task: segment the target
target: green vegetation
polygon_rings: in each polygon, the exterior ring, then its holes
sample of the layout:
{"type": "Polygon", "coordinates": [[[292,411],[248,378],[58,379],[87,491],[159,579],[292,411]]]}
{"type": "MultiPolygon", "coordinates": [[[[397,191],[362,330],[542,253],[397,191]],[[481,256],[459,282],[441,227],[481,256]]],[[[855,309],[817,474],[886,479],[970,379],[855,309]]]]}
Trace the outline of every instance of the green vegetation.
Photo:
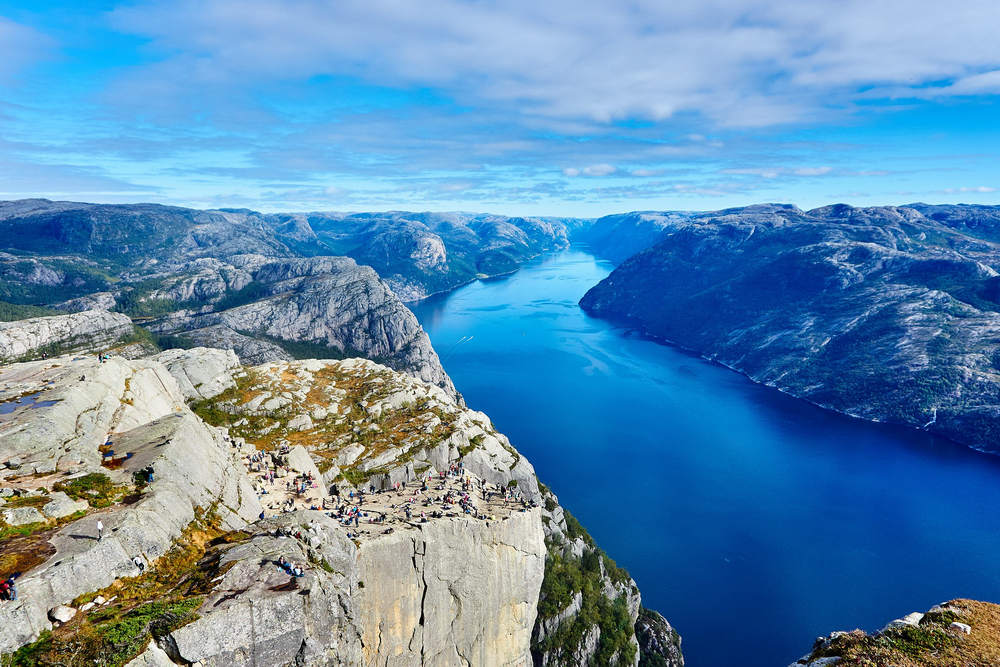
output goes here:
{"type": "Polygon", "coordinates": [[[954,600],[943,605],[941,609],[925,614],[918,625],[893,628],[877,634],[870,635],[860,630],[842,634],[830,640],[826,646],[814,650],[809,659],[840,656],[843,667],[952,667],[956,665],[983,666],[1000,664],[1000,606],[969,600],[954,600]],[[955,621],[969,625],[972,629],[970,636],[948,626],[955,621]]]}
{"type": "Polygon", "coordinates": [[[133,325],[133,332],[122,336],[117,343],[117,346],[123,346],[135,344],[144,344],[153,348],[158,351],[161,349],[158,343],[157,336],[148,330],[137,325],[133,325]]]}
{"type": "Polygon", "coordinates": [[[128,489],[114,484],[108,476],[102,473],[92,473],[81,477],[64,482],[56,483],[53,487],[53,491],[62,491],[75,500],[83,499],[89,502],[92,507],[99,508],[107,507],[119,500],[128,489]]]}
{"type": "Polygon", "coordinates": [[[89,614],[79,614],[69,624],[42,635],[37,641],[24,647],[0,663],[4,667],[41,667],[45,665],[65,665],[69,667],[121,667],[143,651],[151,639],[161,637],[198,618],[196,611],[212,586],[212,581],[227,569],[219,565],[223,546],[248,539],[249,535],[240,531],[229,533],[222,531],[214,512],[198,510],[196,519],[186,529],[173,548],[140,576],[118,580],[108,588],[81,596],[72,602],[77,607],[101,595],[107,599],[116,598],[114,603],[94,608],[89,614]]]}
{"type": "Polygon", "coordinates": [[[249,283],[241,289],[237,291],[228,293],[220,300],[214,304],[215,311],[221,311],[226,310],[257,301],[268,296],[268,285],[254,281],[249,283]]]}
{"type": "Polygon", "coordinates": [[[49,316],[63,314],[62,312],[51,308],[39,306],[17,304],[0,301],[0,321],[6,322],[26,319],[36,317],[49,316]]]}
{"type": "Polygon", "coordinates": [[[581,608],[578,614],[562,622],[553,633],[532,647],[533,652],[547,654],[555,660],[554,665],[576,665],[572,654],[595,625],[602,631],[592,664],[604,665],[613,664],[630,664],[635,657],[635,648],[631,642],[635,629],[628,611],[624,593],[611,600],[604,593],[605,576],[618,585],[631,586],[630,578],[627,572],[619,567],[601,550],[594,547],[593,540],[570,513],[565,512],[567,526],[574,526],[567,532],[572,540],[581,536],[589,546],[580,559],[566,555],[552,542],[548,542],[548,556],[538,604],[539,619],[552,618],[568,607],[579,592],[582,597],[581,608]]]}
{"type": "Polygon", "coordinates": [[[162,350],[177,349],[191,349],[199,346],[197,342],[187,336],[182,334],[178,335],[157,335],[155,338],[156,345],[162,350]]]}

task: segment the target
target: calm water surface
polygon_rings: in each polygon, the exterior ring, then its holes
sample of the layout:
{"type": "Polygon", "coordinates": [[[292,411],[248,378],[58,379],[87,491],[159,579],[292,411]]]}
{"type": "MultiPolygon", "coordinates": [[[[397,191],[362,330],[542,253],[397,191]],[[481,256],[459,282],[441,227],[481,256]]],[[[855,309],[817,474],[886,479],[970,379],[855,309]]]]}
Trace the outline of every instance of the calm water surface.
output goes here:
{"type": "Polygon", "coordinates": [[[1000,457],[984,455],[948,441],[911,430],[864,422],[834,414],[752,383],[736,373],[622,327],[586,316],[576,304],[582,295],[611,271],[611,266],[578,248],[540,257],[512,276],[473,284],[413,307],[469,406],[487,413],[609,554],[638,580],[645,605],[660,611],[679,629],[689,667],[784,667],[807,651],[816,636],[838,629],[876,629],[888,621],[957,596],[1000,601],[1000,457]]]}

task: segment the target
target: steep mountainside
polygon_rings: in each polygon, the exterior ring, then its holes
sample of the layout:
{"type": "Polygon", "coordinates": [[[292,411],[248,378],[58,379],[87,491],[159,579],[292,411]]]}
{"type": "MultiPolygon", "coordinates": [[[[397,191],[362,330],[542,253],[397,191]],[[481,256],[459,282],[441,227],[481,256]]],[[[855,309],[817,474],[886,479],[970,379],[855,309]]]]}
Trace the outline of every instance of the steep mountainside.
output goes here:
{"type": "Polygon", "coordinates": [[[682,226],[697,214],[685,212],[632,212],[606,216],[599,219],[591,225],[581,227],[573,234],[573,240],[588,244],[595,253],[619,264],[635,254],[655,244],[665,235],[682,226]]]}
{"type": "Polygon", "coordinates": [[[366,356],[440,386],[456,397],[456,392],[427,336],[415,318],[371,268],[359,266],[351,259],[342,257],[314,257],[267,262],[253,267],[246,263],[240,264],[249,279],[235,295],[217,301],[209,312],[197,313],[185,311],[167,316],[148,325],[155,333],[175,336],[204,346],[235,350],[244,363],[251,364],[305,357],[342,358],[346,356],[366,356]]]}
{"type": "Polygon", "coordinates": [[[570,233],[590,222],[568,218],[525,218],[483,214],[449,213],[415,213],[395,211],[383,213],[328,214],[324,213],[271,215],[267,217],[284,240],[293,237],[304,242],[313,238],[334,254],[346,254],[365,264],[373,267],[404,301],[416,300],[437,292],[447,291],[478,278],[513,272],[524,261],[544,251],[568,246],[570,233]]]}
{"type": "Polygon", "coordinates": [[[792,206],[764,205],[693,216],[665,231],[660,242],[629,259],[583,298],[580,305],[599,314],[632,318],[653,333],[748,374],[751,378],[836,410],[868,419],[906,424],[927,429],[987,451],[997,451],[1000,434],[1000,246],[993,241],[997,211],[978,207],[888,207],[860,209],[839,205],[804,212],[792,206]]]}
{"type": "Polygon", "coordinates": [[[634,581],[610,561],[535,477],[533,468],[483,414],[461,407],[441,389],[366,360],[272,362],[252,369],[240,366],[233,352],[199,349],[170,351],[142,361],[66,357],[4,366],[2,401],[30,394],[39,400],[0,413],[0,579],[18,571],[18,600],[0,602],[0,649],[16,667],[58,664],[142,667],[199,664],[205,667],[368,665],[595,665],[682,665],[678,636],[660,615],[642,609],[634,581]]]}

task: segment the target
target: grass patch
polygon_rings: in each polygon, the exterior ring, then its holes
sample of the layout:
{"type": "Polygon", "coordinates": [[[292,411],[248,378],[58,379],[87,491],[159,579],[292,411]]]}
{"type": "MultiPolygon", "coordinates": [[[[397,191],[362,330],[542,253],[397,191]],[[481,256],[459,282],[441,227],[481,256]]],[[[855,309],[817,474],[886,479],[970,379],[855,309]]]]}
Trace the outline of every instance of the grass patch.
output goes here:
{"type": "Polygon", "coordinates": [[[249,535],[240,531],[226,532],[220,528],[218,518],[210,511],[198,511],[198,517],[185,530],[172,549],[138,577],[120,579],[107,588],[80,596],[72,604],[77,607],[101,595],[106,599],[117,598],[113,604],[95,608],[88,614],[80,614],[67,625],[42,635],[36,642],[22,648],[3,662],[3,667],[39,667],[49,665],[121,667],[143,651],[152,639],[163,636],[198,618],[196,610],[212,587],[212,580],[224,572],[220,565],[222,546],[250,539],[249,535]]]}
{"type": "Polygon", "coordinates": [[[53,491],[62,491],[75,500],[86,500],[92,507],[99,508],[110,506],[119,500],[128,491],[126,487],[115,485],[109,477],[102,473],[92,473],[82,477],[64,482],[59,482],[53,486],[53,491]]]}
{"type": "Polygon", "coordinates": [[[1000,664],[1000,605],[960,599],[945,603],[943,610],[926,614],[918,626],[897,628],[873,635],[858,630],[838,636],[825,648],[816,648],[810,658],[840,657],[843,667],[948,667],[959,665],[966,667],[985,667],[1000,664]],[[970,636],[948,627],[955,620],[972,627],[970,636]]]}

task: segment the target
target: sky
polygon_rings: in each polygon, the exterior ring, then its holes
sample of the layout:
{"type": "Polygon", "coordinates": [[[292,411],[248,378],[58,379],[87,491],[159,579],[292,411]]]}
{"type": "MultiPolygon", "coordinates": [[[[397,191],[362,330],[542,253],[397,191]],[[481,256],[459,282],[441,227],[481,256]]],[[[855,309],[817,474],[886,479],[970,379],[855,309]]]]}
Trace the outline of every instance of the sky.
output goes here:
{"type": "Polygon", "coordinates": [[[805,209],[838,202],[862,206],[923,202],[1000,204],[1000,2],[985,0],[490,0],[151,0],[140,2],[69,0],[0,1],[0,200],[33,197],[116,203],[150,201],[203,208],[244,207],[262,211],[345,210],[454,210],[590,217],[631,210],[707,210],[764,202],[791,202],[805,209]]]}

